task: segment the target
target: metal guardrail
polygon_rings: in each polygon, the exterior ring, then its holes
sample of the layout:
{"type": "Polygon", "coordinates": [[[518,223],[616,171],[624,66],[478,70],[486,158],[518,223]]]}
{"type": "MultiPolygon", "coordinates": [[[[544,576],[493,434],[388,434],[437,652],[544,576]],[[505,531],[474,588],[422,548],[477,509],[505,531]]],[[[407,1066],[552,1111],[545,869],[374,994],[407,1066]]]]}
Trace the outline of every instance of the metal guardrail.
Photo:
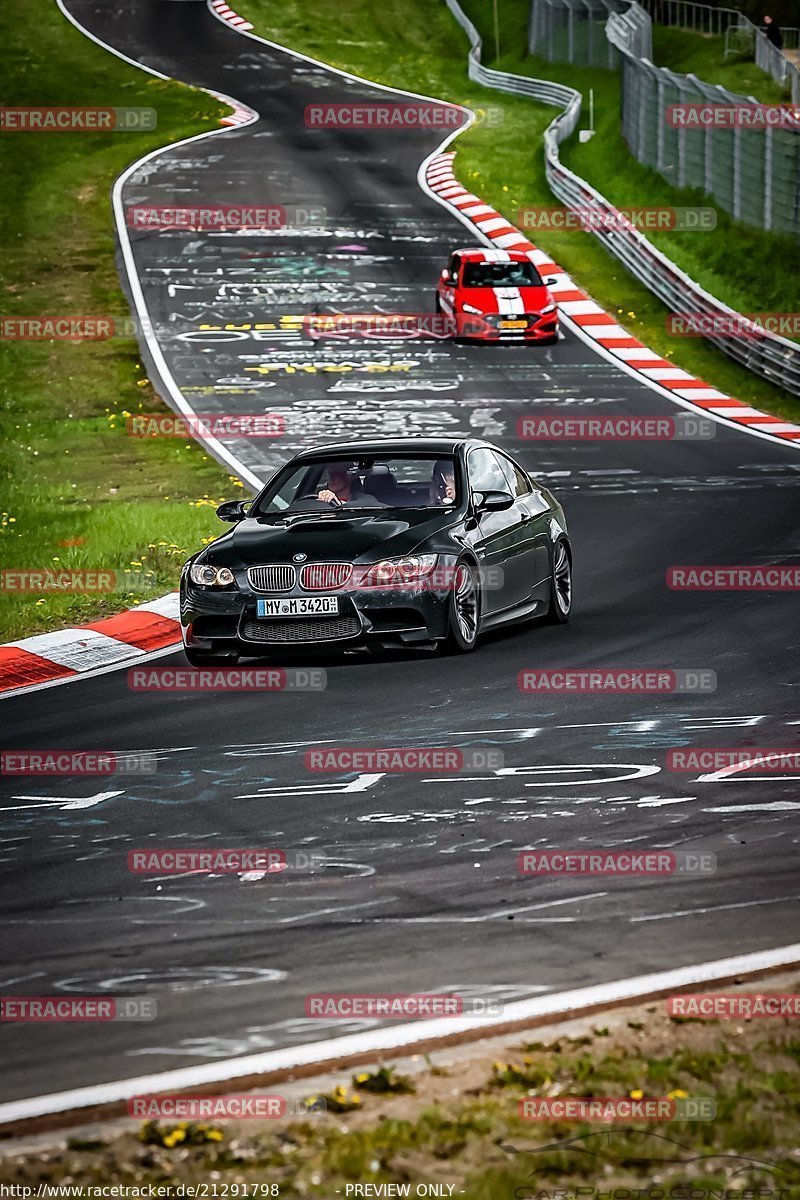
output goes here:
{"type": "Polygon", "coordinates": [[[484,67],[481,62],[482,41],[476,28],[463,11],[456,0],[445,0],[446,5],[458,23],[466,33],[470,43],[468,59],[468,74],[470,79],[484,86],[498,90],[520,95],[527,95],[543,103],[561,106],[569,103],[576,96],[580,108],[580,94],[568,87],[547,81],[516,75],[484,67]]]}
{"type": "MultiPolygon", "coordinates": [[[[544,134],[545,169],[548,182],[556,197],[572,209],[589,209],[601,214],[617,214],[616,207],[588,183],[560,162],[559,145],[575,131],[580,118],[582,96],[577,90],[550,81],[525,77],[484,67],[481,62],[482,44],[478,31],[455,0],[444,0],[447,6],[469,39],[468,72],[470,79],[487,87],[517,95],[525,95],[563,110],[550,124],[544,134]]],[[[588,230],[642,283],[675,313],[695,313],[727,322],[745,322],[744,317],[703,289],[674,263],[652,245],[644,235],[632,228],[611,231],[595,228],[588,230]]],[[[704,333],[704,338],[752,372],[795,395],[800,396],[800,345],[773,334],[757,336],[704,333]]]]}

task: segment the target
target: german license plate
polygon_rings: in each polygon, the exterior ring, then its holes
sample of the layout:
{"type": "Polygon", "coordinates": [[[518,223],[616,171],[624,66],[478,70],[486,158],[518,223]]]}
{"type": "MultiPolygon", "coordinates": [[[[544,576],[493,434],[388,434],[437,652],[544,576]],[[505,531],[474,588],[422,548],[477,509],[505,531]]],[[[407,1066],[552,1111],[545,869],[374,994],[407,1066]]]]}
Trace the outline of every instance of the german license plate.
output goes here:
{"type": "Polygon", "coordinates": [[[257,599],[257,618],[308,617],[323,615],[337,615],[339,610],[339,600],[337,596],[316,596],[308,597],[281,599],[257,599]]]}
{"type": "Polygon", "coordinates": [[[501,320],[498,325],[502,329],[525,329],[527,326],[527,320],[501,320]]]}

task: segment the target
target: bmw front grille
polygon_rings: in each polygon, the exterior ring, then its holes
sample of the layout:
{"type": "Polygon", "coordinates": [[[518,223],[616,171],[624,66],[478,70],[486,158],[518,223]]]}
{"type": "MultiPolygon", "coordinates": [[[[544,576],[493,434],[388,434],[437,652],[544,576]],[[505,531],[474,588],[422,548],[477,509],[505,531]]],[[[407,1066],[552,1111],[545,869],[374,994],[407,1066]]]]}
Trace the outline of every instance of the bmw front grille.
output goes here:
{"type": "MultiPolygon", "coordinates": [[[[353,572],[352,563],[308,563],[299,568],[299,584],[306,591],[321,592],[339,589],[347,584],[353,572]]],[[[290,564],[275,564],[248,568],[247,574],[250,585],[254,591],[268,593],[284,593],[293,590],[298,579],[298,569],[290,564]]]]}
{"type": "Polygon", "coordinates": [[[295,567],[289,564],[280,564],[252,567],[248,569],[247,574],[250,585],[255,591],[264,592],[283,592],[290,591],[294,587],[296,576],[295,567]]]}
{"type": "Polygon", "coordinates": [[[352,563],[319,563],[303,565],[300,574],[300,584],[307,591],[326,591],[343,587],[349,580],[353,571],[352,563]]]}

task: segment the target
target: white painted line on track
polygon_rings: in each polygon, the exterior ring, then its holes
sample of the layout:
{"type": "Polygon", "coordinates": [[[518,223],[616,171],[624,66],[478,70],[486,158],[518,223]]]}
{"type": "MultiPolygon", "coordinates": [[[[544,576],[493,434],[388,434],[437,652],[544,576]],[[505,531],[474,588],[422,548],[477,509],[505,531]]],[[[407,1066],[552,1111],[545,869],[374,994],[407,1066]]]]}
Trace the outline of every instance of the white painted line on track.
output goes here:
{"type": "Polygon", "coordinates": [[[656,914],[643,915],[629,918],[631,923],[639,923],[691,916],[719,911],[723,911],[764,906],[781,903],[796,903],[800,896],[795,895],[771,897],[765,899],[713,905],[691,909],[677,910],[656,914]]]}

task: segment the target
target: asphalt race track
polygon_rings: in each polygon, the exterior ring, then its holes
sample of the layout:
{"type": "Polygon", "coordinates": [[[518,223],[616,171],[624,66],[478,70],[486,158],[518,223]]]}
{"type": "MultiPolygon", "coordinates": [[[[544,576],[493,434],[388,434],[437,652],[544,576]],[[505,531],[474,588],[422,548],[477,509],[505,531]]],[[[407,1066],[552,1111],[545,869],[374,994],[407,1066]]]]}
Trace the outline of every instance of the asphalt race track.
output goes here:
{"type": "Polygon", "coordinates": [[[569,334],[553,348],[457,346],[447,342],[310,341],[299,320],[313,310],[432,312],[434,284],[450,249],[474,239],[415,182],[420,162],[441,142],[441,133],[309,130],[302,117],[307,104],[386,96],[225,27],[201,2],[68,0],[72,16],[101,41],[167,75],[223,92],[259,112],[258,122],[159,153],[127,180],[124,204],[267,203],[326,210],[323,228],[271,234],[130,232],[149,314],[174,381],[197,413],[281,413],[285,438],[231,442],[227,448],[261,479],[296,448],[348,435],[474,433],[509,449],[565,503],[576,560],[574,616],[569,627],[524,628],[491,637],[465,658],[316,656],[303,662],[327,670],[327,690],[300,694],[155,694],[130,691],[124,669],[6,700],[2,712],[9,745],[156,751],[157,774],[127,778],[3,781],[2,826],[4,993],[155,995],[159,1009],[156,1023],[3,1027],[2,1101],[347,1034],[375,1023],[305,1019],[306,993],[443,991],[509,1000],[782,945],[797,936],[798,778],[750,770],[711,780],[666,770],[670,747],[796,746],[800,715],[793,704],[800,625],[791,592],[674,592],[664,582],[669,565],[798,562],[798,449],[716,424],[713,440],[527,444],[516,436],[517,421],[543,407],[581,413],[674,414],[670,401],[623,374],[569,334]],[[523,847],[704,849],[718,855],[717,875],[652,879],[521,877],[515,859],[523,847]],[[135,847],[283,846],[326,854],[326,866],[305,875],[140,878],[127,871],[126,854],[135,847]],[[470,775],[319,775],[304,769],[303,751],[318,746],[486,746],[503,752],[505,767],[470,775]],[[516,686],[524,667],[708,668],[718,675],[716,693],[643,696],[534,696],[516,686]]]}

